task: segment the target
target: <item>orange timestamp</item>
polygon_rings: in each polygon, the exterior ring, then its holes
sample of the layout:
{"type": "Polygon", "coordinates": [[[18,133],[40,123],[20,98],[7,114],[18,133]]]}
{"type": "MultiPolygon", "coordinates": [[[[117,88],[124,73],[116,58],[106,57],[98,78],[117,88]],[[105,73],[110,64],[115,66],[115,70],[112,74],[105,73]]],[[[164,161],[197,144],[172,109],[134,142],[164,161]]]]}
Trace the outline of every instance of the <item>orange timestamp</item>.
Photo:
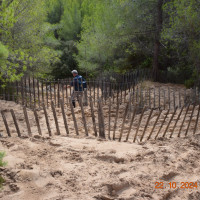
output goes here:
{"type": "Polygon", "coordinates": [[[198,183],[196,182],[165,182],[167,183],[163,182],[155,182],[155,189],[164,189],[166,188],[171,189],[175,189],[179,188],[184,189],[197,189],[198,187],[198,183]]]}

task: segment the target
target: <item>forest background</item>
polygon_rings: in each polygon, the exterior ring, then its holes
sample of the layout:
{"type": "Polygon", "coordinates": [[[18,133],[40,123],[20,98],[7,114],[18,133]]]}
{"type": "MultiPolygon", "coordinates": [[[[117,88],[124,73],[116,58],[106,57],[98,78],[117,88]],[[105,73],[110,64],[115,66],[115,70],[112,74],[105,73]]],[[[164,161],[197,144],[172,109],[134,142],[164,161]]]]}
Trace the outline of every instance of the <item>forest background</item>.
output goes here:
{"type": "Polygon", "coordinates": [[[186,87],[191,87],[199,76],[200,72],[200,0],[47,0],[0,0],[0,80],[5,82],[19,80],[24,74],[33,75],[39,78],[60,79],[71,76],[71,70],[77,69],[84,75],[88,77],[95,77],[101,72],[116,72],[123,73],[131,70],[148,68],[152,69],[154,80],[158,80],[159,71],[170,72],[171,76],[179,80],[179,83],[185,83],[186,87]]]}

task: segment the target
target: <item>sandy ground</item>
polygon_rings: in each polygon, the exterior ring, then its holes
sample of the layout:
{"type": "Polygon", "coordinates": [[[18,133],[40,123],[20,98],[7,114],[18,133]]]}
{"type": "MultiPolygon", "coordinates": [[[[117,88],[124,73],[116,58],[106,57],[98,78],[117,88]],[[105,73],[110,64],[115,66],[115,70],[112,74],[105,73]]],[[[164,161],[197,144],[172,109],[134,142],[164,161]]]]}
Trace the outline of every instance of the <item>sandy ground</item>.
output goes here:
{"type": "Polygon", "coordinates": [[[152,141],[139,145],[140,144],[121,143],[113,141],[103,141],[90,138],[80,139],[56,136],[51,139],[38,136],[31,138],[0,138],[0,150],[5,151],[7,155],[5,159],[8,163],[7,167],[0,169],[0,172],[6,180],[4,187],[0,194],[0,198],[4,200],[59,200],[63,199],[70,200],[88,200],[92,199],[107,200],[113,199],[120,200],[126,200],[157,199],[161,200],[172,199],[200,200],[200,163],[199,159],[200,147],[200,134],[193,137],[174,139],[168,139],[152,141]],[[198,186],[192,189],[186,188],[179,188],[182,182],[197,182],[198,186]],[[164,182],[164,189],[155,189],[155,182],[164,182]],[[174,189],[170,188],[169,182],[176,182],[178,188],[174,189]]]}
{"type": "MultiPolygon", "coordinates": [[[[179,109],[173,119],[166,134],[166,138],[158,138],[158,140],[154,140],[155,135],[159,129],[165,117],[167,111],[163,111],[153,134],[152,135],[152,140],[146,140],[160,111],[154,110],[145,135],[143,142],[141,142],[137,139],[136,143],[132,143],[138,124],[140,113],[135,118],[128,142],[124,142],[128,131],[132,111],[130,112],[126,121],[122,139],[122,142],[104,140],[93,137],[94,133],[90,108],[86,106],[84,111],[86,118],[89,137],[86,137],[82,119],[81,111],[78,106],[75,111],[80,135],[77,137],[74,130],[74,125],[69,108],[66,108],[66,115],[70,134],[67,138],[60,108],[56,108],[61,136],[56,136],[57,133],[52,111],[48,110],[49,121],[53,136],[49,138],[43,110],[38,110],[39,117],[43,136],[39,136],[33,113],[30,109],[27,109],[33,136],[31,139],[27,137],[28,133],[24,118],[22,106],[18,105],[13,102],[0,101],[0,110],[4,111],[6,117],[8,122],[12,137],[8,139],[1,115],[0,118],[0,151],[6,152],[5,160],[8,163],[6,167],[0,168],[0,174],[4,177],[6,181],[3,188],[0,192],[0,199],[7,200],[85,200],[95,199],[100,200],[124,200],[157,199],[162,200],[173,199],[180,200],[178,199],[200,200],[200,163],[199,159],[200,151],[200,121],[198,124],[196,133],[193,137],[193,132],[198,110],[196,106],[187,137],[183,138],[185,134],[192,111],[192,105],[190,108],[181,132],[181,137],[177,139],[177,135],[186,110],[184,109],[176,128],[172,139],[168,139],[180,111],[179,109]],[[18,138],[12,117],[9,109],[13,108],[23,137],[18,138]],[[180,182],[193,182],[196,187],[188,188],[188,184],[180,182]],[[155,187],[156,181],[159,187],[163,185],[163,189],[155,187]],[[170,188],[170,182],[174,182],[173,184],[174,188],[170,188]]],[[[105,120],[106,134],[108,134],[108,116],[111,115],[111,137],[112,137],[115,118],[116,116],[116,105],[112,103],[112,108],[109,114],[108,105],[103,106],[105,120]]],[[[124,103],[120,107],[116,131],[116,140],[119,136],[125,108],[124,103]]],[[[147,110],[144,114],[138,134],[139,138],[142,135],[150,110],[147,110]]],[[[164,124],[159,136],[161,136],[166,128],[174,111],[171,110],[164,124]]],[[[97,121],[97,108],[94,108],[95,114],[97,121]]]]}

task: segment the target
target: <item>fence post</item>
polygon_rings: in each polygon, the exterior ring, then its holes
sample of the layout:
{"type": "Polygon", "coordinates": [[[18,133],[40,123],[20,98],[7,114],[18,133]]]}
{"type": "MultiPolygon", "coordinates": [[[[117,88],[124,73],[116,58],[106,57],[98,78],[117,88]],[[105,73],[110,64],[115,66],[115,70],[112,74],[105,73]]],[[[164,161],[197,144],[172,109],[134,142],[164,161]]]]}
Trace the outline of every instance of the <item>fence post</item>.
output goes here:
{"type": "Polygon", "coordinates": [[[168,110],[161,125],[160,128],[157,133],[155,137],[155,141],[156,140],[165,122],[170,110],[168,108],[168,110]]]}
{"type": "Polygon", "coordinates": [[[46,92],[46,97],[47,109],[49,105],[48,104],[48,95],[49,97],[48,93],[48,89],[47,80],[45,80],[46,92]]]}
{"type": "Polygon", "coordinates": [[[54,94],[54,98],[55,106],[57,102],[57,98],[56,87],[56,82],[54,78],[53,82],[54,94]]]}
{"type": "Polygon", "coordinates": [[[40,83],[38,79],[37,78],[37,82],[38,96],[38,103],[40,109],[40,83]]]}
{"type": "Polygon", "coordinates": [[[174,104],[173,102],[174,106],[174,111],[176,108],[176,102],[175,93],[175,89],[173,89],[173,98],[174,104]]]}
{"type": "Polygon", "coordinates": [[[187,107],[185,115],[179,130],[178,137],[180,137],[180,132],[181,134],[182,127],[184,123],[189,109],[190,105],[190,102],[187,107]]]}
{"type": "Polygon", "coordinates": [[[127,142],[131,131],[131,130],[136,113],[137,109],[135,106],[134,112],[132,116],[129,128],[126,139],[127,142]]]}
{"type": "Polygon", "coordinates": [[[77,123],[74,111],[74,106],[73,108],[71,97],[69,97],[69,102],[72,115],[75,129],[76,133],[76,135],[79,135],[77,123]]]}
{"type": "Polygon", "coordinates": [[[114,141],[115,139],[115,134],[117,123],[118,116],[119,110],[119,102],[117,102],[116,114],[114,126],[113,139],[114,141]]]}
{"type": "Polygon", "coordinates": [[[168,86],[168,97],[169,109],[169,111],[171,107],[170,96],[170,88],[168,86]]]}
{"type": "Polygon", "coordinates": [[[62,114],[65,127],[67,135],[69,135],[69,131],[66,117],[64,107],[64,103],[62,99],[60,99],[60,102],[62,114]]]}
{"type": "Polygon", "coordinates": [[[16,117],[14,113],[14,111],[12,108],[10,111],[15,125],[17,131],[18,137],[21,137],[21,135],[19,127],[17,122],[16,117]]]}
{"type": "Polygon", "coordinates": [[[181,111],[180,111],[175,123],[171,133],[170,138],[172,138],[173,133],[179,120],[181,115],[184,108],[184,105],[181,109],[181,111]]]}
{"type": "Polygon", "coordinates": [[[194,103],[192,111],[188,125],[185,133],[185,135],[186,137],[189,129],[189,125],[190,126],[193,115],[194,111],[196,105],[194,103]]]}
{"type": "Polygon", "coordinates": [[[30,108],[32,108],[32,100],[31,87],[31,79],[29,75],[28,85],[29,83],[29,101],[30,105],[29,103],[30,108]]]}
{"type": "Polygon", "coordinates": [[[8,136],[11,137],[11,135],[7,121],[3,111],[1,111],[1,114],[3,119],[4,125],[5,125],[8,136]]]}
{"type": "Polygon", "coordinates": [[[25,105],[23,108],[23,111],[26,123],[28,131],[28,135],[31,136],[32,136],[31,129],[28,117],[27,111],[25,105]]]}
{"type": "MultiPolygon", "coordinates": [[[[66,95],[66,103],[68,106],[68,89],[67,80],[65,83],[66,95]]],[[[64,102],[63,103],[64,105],[64,102]]]]}
{"type": "Polygon", "coordinates": [[[110,125],[111,119],[111,97],[109,97],[109,114],[108,112],[109,116],[109,118],[108,122],[109,120],[108,125],[108,138],[111,139],[110,136],[110,129],[111,123],[110,125]]]}
{"type": "Polygon", "coordinates": [[[53,101],[51,101],[51,106],[53,113],[54,118],[56,126],[57,134],[55,135],[60,135],[60,131],[57,117],[55,107],[53,101]]]}
{"type": "Polygon", "coordinates": [[[150,112],[149,116],[146,123],[143,133],[141,137],[140,141],[141,143],[144,136],[148,125],[152,115],[154,109],[152,108],[150,112]]]}
{"type": "Polygon", "coordinates": [[[103,110],[102,106],[101,99],[98,99],[98,114],[99,128],[99,137],[105,138],[105,130],[104,119],[103,110]]]}
{"type": "Polygon", "coordinates": [[[33,76],[33,88],[34,102],[34,109],[36,106],[36,100],[35,87],[35,78],[33,76]]]}
{"type": "Polygon", "coordinates": [[[36,111],[36,109],[34,109],[34,114],[36,123],[38,130],[39,135],[42,135],[41,129],[39,121],[38,115],[36,111]]]}
{"type": "Polygon", "coordinates": [[[92,97],[90,97],[90,103],[91,113],[93,125],[95,135],[97,138],[97,131],[95,118],[93,105],[92,101],[92,97]]]}
{"type": "Polygon", "coordinates": [[[133,141],[134,143],[136,140],[136,139],[140,126],[142,119],[143,116],[146,109],[146,107],[144,107],[142,111],[141,116],[140,116],[137,128],[133,141]]]}
{"type": "Polygon", "coordinates": [[[171,119],[170,119],[168,124],[163,134],[163,137],[165,137],[167,131],[171,123],[171,122],[173,119],[178,107],[176,107],[172,115],[171,119]]]}
{"type": "Polygon", "coordinates": [[[58,98],[58,107],[60,107],[60,101],[59,103],[60,95],[60,81],[59,78],[57,83],[58,85],[58,89],[57,93],[58,97],[57,100],[58,98]]]}
{"type": "Polygon", "coordinates": [[[49,123],[48,115],[46,109],[44,101],[42,104],[45,116],[47,126],[49,134],[49,136],[53,136],[52,135],[49,123]]]}
{"type": "Polygon", "coordinates": [[[82,118],[82,119],[84,126],[86,136],[88,136],[88,131],[86,121],[84,110],[82,101],[82,97],[81,96],[77,97],[79,98],[79,103],[81,108],[82,118]]]}
{"type": "Polygon", "coordinates": [[[25,105],[27,108],[27,88],[26,75],[24,78],[24,82],[25,96],[25,105]]]}
{"type": "Polygon", "coordinates": [[[162,110],[159,110],[159,113],[154,124],[152,129],[147,139],[148,141],[150,139],[153,132],[155,128],[160,116],[162,112],[162,110]]]}
{"type": "Polygon", "coordinates": [[[120,134],[119,141],[120,142],[123,134],[124,126],[126,119],[128,111],[129,105],[129,101],[126,106],[123,119],[122,126],[120,134]]]}
{"type": "Polygon", "coordinates": [[[84,106],[88,106],[87,92],[87,89],[85,87],[84,89],[83,93],[84,91],[83,96],[83,104],[84,106]]]}

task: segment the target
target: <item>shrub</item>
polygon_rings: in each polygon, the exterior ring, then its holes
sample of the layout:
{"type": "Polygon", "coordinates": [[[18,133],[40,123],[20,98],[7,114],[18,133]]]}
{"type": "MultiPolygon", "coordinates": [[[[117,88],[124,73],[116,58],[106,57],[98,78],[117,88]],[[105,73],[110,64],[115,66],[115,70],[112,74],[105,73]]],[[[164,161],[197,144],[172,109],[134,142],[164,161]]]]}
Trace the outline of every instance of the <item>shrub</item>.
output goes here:
{"type": "MultiPolygon", "coordinates": [[[[4,159],[5,153],[4,152],[0,152],[0,167],[2,167],[6,165],[7,163],[3,161],[3,157],[4,159]]],[[[2,185],[5,181],[3,178],[3,177],[0,176],[0,187],[1,189],[2,185]]]]}

